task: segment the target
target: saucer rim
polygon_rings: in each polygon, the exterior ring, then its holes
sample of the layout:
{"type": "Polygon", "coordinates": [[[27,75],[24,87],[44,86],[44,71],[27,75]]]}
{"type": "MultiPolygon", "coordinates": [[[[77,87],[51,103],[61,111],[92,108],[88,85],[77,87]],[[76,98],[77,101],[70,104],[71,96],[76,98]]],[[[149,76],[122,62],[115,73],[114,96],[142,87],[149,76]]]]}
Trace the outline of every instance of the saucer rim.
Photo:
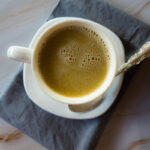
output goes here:
{"type": "MultiPolygon", "coordinates": [[[[111,107],[114,102],[116,98],[119,93],[122,83],[124,75],[124,73],[123,73],[117,77],[115,78],[119,78],[120,81],[116,84],[118,84],[117,88],[118,88],[117,92],[116,92],[114,97],[112,101],[109,104],[109,106],[104,108],[102,112],[99,113],[94,115],[93,113],[93,115],[89,117],[88,114],[86,117],[87,112],[84,112],[82,114],[77,112],[78,116],[69,116],[63,115],[61,114],[61,110],[57,110],[60,112],[56,113],[55,113],[49,110],[45,109],[38,104],[31,93],[30,92],[29,93],[30,89],[28,89],[27,82],[27,70],[26,72],[27,68],[31,65],[25,64],[24,65],[23,74],[23,78],[25,90],[30,99],[37,105],[41,108],[47,111],[48,112],[49,112],[58,116],[65,117],[63,118],[78,119],[90,119],[95,118],[103,114],[111,107]],[[84,114],[86,115],[83,115],[84,114]]],[[[121,48],[122,50],[121,55],[123,63],[125,61],[125,57],[124,48],[122,45],[119,45],[123,48],[121,48]]],[[[59,18],[56,18],[50,21],[53,21],[54,24],[54,21],[58,21],[61,19],[71,18],[69,17],[63,17],[59,18]]],[[[112,32],[113,36],[115,36],[118,41],[119,42],[121,43],[119,44],[123,44],[122,43],[116,34],[112,32]]],[[[67,104],[63,104],[61,105],[66,105],[67,107],[67,109],[69,109],[67,104]]],[[[112,81],[115,82],[115,81],[116,80],[112,81]]],[[[88,112],[89,114],[90,112],[90,111],[88,112]]],[[[105,99],[104,100],[105,102],[105,99]]]]}

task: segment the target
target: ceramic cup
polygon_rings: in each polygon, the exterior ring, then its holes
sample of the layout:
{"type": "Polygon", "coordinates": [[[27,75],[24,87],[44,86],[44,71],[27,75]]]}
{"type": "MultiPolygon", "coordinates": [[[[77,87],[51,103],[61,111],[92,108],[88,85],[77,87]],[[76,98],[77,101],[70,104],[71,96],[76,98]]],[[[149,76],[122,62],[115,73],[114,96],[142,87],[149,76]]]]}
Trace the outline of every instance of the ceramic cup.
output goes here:
{"type": "Polygon", "coordinates": [[[111,39],[108,34],[107,35],[103,29],[103,26],[92,21],[86,19],[70,17],[66,17],[66,19],[61,20],[51,25],[50,22],[45,23],[36,33],[33,38],[30,44],[29,48],[22,47],[18,46],[13,46],[9,47],[7,54],[9,58],[19,61],[31,64],[32,71],[35,78],[38,84],[44,92],[55,100],[59,101],[60,102],[72,105],[79,105],[83,106],[85,103],[85,105],[90,104],[91,106],[101,99],[102,95],[106,92],[111,85],[115,76],[117,69],[117,62],[116,51],[114,47],[111,39]],[[37,68],[38,68],[38,59],[37,59],[39,54],[40,46],[39,46],[43,39],[44,39],[55,31],[57,30],[71,25],[76,26],[80,26],[85,27],[94,31],[103,39],[108,48],[108,49],[110,56],[110,63],[108,72],[104,81],[102,85],[101,85],[94,91],[89,94],[79,97],[68,97],[58,94],[60,93],[55,92],[48,87],[42,79],[42,78],[37,68]]]}

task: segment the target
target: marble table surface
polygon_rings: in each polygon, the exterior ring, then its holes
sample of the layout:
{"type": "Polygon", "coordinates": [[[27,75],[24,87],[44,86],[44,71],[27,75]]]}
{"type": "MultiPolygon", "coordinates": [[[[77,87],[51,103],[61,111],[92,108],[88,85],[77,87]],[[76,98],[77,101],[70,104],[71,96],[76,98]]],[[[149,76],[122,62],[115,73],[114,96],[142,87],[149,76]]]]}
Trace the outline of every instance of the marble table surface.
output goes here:
{"type": "MultiPolygon", "coordinates": [[[[149,91],[150,87],[150,61],[144,61],[140,66],[137,71],[135,76],[121,100],[109,123],[105,129],[101,138],[95,150],[150,150],[150,95],[149,91]]],[[[19,0],[0,0],[0,66],[0,95],[4,92],[8,85],[13,75],[14,75],[20,64],[20,63],[9,60],[6,56],[7,47],[11,45],[15,45],[28,46],[29,42],[36,31],[47,19],[54,8],[57,4],[59,0],[42,0],[38,1],[34,0],[25,0],[27,1],[19,0]]],[[[146,23],[150,25],[150,0],[107,0],[111,3],[128,13],[132,15],[146,23]]],[[[46,150],[45,148],[36,142],[26,135],[22,134],[21,136],[13,140],[6,142],[0,142],[0,150],[41,150],[46,150]]],[[[9,133],[15,130],[15,128],[8,124],[0,118],[0,135],[9,133]]]]}

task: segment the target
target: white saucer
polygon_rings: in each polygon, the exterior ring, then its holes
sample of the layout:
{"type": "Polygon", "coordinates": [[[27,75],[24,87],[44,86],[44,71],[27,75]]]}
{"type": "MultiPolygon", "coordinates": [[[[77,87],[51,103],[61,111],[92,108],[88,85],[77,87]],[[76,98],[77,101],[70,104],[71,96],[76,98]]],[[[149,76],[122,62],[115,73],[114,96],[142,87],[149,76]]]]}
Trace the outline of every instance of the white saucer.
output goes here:
{"type": "MultiPolygon", "coordinates": [[[[74,119],[89,119],[97,117],[101,115],[109,109],[115,100],[118,94],[119,93],[123,78],[123,74],[117,76],[109,89],[105,94],[103,97],[103,100],[101,104],[94,109],[90,111],[86,112],[82,112],[78,113],[79,112],[73,112],[69,109],[67,104],[63,104],[54,100],[44,93],[38,85],[38,84],[33,76],[31,68],[32,67],[28,64],[24,64],[24,68],[23,75],[24,85],[26,92],[31,100],[40,107],[49,112],[58,116],[74,119]],[[48,101],[49,103],[46,102],[48,101]]],[[[114,43],[114,47],[120,51],[115,52],[117,53],[118,61],[118,67],[122,64],[124,63],[125,59],[124,53],[124,49],[122,45],[120,40],[114,33],[107,29],[102,26],[101,28],[103,28],[105,32],[105,33],[110,35],[113,43],[114,43]]],[[[57,18],[52,20],[51,19],[51,24],[54,24],[57,20],[57,22],[62,19],[65,19],[63,18],[57,18]]]]}

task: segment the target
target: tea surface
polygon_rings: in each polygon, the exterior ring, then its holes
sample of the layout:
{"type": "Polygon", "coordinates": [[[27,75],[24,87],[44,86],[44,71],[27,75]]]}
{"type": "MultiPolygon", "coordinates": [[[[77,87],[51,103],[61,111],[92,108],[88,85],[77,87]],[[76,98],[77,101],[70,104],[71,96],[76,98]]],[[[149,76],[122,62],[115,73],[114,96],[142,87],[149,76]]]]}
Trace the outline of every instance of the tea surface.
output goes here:
{"type": "Polygon", "coordinates": [[[38,62],[39,70],[44,81],[48,86],[50,88],[54,91],[62,95],[70,97],[79,97],[88,94],[98,88],[104,81],[108,71],[109,65],[109,54],[106,46],[102,38],[92,31],[86,28],[74,26],[70,26],[59,30],[50,35],[46,40],[41,47],[39,56],[38,57],[38,62]]]}

